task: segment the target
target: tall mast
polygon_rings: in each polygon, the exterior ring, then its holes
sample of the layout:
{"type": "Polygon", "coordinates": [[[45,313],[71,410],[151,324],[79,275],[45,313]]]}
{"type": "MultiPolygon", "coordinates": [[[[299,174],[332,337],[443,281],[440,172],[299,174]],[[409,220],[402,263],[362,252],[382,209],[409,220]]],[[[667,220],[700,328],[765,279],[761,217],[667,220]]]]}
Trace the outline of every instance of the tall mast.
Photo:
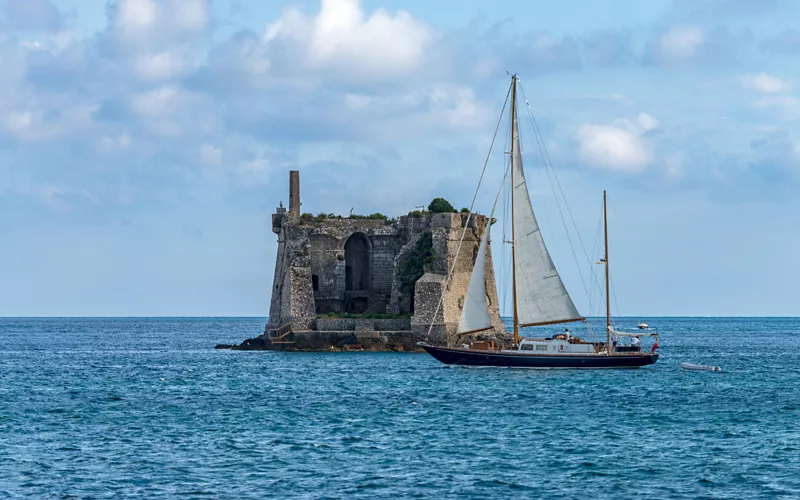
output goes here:
{"type": "Polygon", "coordinates": [[[513,307],[513,346],[516,347],[519,343],[519,326],[517,304],[516,267],[515,249],[516,245],[514,223],[514,150],[515,138],[518,133],[516,110],[516,88],[517,76],[515,73],[512,77],[511,119],[512,124],[511,145],[511,201],[512,243],[512,285],[513,307]]]}
{"type": "Polygon", "coordinates": [[[607,351],[610,356],[611,352],[611,320],[610,297],[609,291],[610,291],[609,265],[608,256],[608,237],[607,214],[607,206],[606,191],[604,190],[603,206],[605,243],[605,275],[606,297],[606,302],[607,346],[607,351]]]}

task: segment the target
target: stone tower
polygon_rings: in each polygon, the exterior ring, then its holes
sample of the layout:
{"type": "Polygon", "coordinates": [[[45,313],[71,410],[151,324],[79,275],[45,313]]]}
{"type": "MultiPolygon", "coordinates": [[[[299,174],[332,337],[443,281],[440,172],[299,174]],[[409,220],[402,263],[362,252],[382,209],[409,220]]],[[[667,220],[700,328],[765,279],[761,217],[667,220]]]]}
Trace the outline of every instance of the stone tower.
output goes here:
{"type": "MultiPolygon", "coordinates": [[[[359,217],[317,217],[301,216],[299,171],[290,171],[289,211],[281,205],[272,216],[272,230],[279,237],[267,330],[291,324],[292,331],[311,335],[319,345],[326,344],[321,340],[328,334],[331,346],[343,338],[338,332],[352,330],[356,333],[371,330],[379,336],[388,331],[401,335],[410,346],[422,339],[438,343],[453,342],[469,280],[487,217],[474,214],[467,223],[467,213],[411,214],[394,219],[359,217]],[[453,263],[464,226],[468,224],[463,243],[450,283],[446,286],[446,276],[453,263]],[[423,268],[414,267],[422,254],[429,256],[423,268]]],[[[485,278],[490,312],[497,333],[502,332],[493,267],[489,247],[485,278]]]]}

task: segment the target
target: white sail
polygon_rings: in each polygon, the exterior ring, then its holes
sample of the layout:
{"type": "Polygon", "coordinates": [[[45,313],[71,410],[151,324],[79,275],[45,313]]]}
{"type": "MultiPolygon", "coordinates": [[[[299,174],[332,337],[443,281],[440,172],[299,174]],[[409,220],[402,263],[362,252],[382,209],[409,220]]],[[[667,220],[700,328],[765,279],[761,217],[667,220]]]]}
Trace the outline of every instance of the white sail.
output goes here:
{"type": "Polygon", "coordinates": [[[490,231],[492,216],[490,216],[483,234],[470,279],[457,332],[461,334],[475,332],[490,329],[493,325],[489,314],[485,284],[485,274],[486,254],[490,231]]]}
{"type": "Polygon", "coordinates": [[[514,241],[517,313],[518,323],[524,325],[547,324],[574,321],[583,319],[577,310],[562,281],[547,250],[534,214],[523,170],[518,123],[515,112],[512,135],[513,147],[512,164],[514,241]]]}

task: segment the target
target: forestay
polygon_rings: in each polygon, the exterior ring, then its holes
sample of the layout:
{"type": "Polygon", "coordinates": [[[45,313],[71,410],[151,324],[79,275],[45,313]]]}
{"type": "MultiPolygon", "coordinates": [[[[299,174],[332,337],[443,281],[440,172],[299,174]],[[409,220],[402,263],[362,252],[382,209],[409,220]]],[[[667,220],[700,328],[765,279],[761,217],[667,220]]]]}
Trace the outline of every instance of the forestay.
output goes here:
{"type": "Polygon", "coordinates": [[[513,146],[512,165],[514,242],[514,259],[516,280],[517,322],[522,326],[577,321],[583,319],[577,310],[562,281],[547,250],[534,214],[524,174],[521,155],[518,122],[515,113],[512,135],[513,146]]]}

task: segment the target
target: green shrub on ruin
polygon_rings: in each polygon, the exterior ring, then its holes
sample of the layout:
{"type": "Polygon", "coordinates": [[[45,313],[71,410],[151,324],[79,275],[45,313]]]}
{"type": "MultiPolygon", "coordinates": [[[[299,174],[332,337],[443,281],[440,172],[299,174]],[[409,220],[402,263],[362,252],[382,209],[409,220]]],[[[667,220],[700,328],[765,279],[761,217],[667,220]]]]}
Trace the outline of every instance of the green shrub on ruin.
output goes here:
{"type": "Polygon", "coordinates": [[[432,213],[452,213],[456,211],[450,202],[443,198],[434,198],[428,207],[428,211],[432,213]]]}
{"type": "Polygon", "coordinates": [[[403,293],[409,293],[414,286],[415,283],[425,272],[426,267],[430,267],[436,260],[435,253],[433,249],[432,236],[431,232],[427,232],[422,234],[414,247],[407,255],[400,267],[399,274],[400,287],[403,293]]]}
{"type": "Polygon", "coordinates": [[[348,217],[351,219],[359,219],[380,220],[384,220],[384,221],[388,220],[388,216],[378,212],[368,215],[364,215],[352,214],[348,217]]]}

